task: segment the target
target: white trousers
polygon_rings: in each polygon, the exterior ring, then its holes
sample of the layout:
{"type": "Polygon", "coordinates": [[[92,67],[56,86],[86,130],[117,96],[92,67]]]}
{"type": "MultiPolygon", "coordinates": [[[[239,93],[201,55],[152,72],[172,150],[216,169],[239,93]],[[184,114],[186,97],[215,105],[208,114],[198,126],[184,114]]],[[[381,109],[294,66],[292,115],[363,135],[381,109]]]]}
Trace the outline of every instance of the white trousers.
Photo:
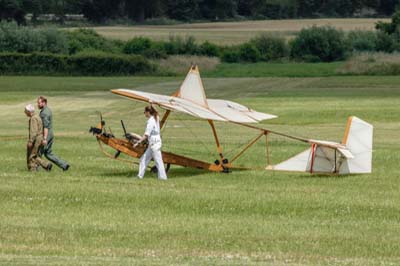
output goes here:
{"type": "Polygon", "coordinates": [[[164,180],[168,179],[167,178],[161,152],[161,145],[157,145],[157,147],[153,148],[149,145],[144,154],[141,156],[140,161],[138,177],[143,179],[145,172],[145,171],[152,158],[153,158],[156,166],[158,170],[158,178],[164,180]]]}

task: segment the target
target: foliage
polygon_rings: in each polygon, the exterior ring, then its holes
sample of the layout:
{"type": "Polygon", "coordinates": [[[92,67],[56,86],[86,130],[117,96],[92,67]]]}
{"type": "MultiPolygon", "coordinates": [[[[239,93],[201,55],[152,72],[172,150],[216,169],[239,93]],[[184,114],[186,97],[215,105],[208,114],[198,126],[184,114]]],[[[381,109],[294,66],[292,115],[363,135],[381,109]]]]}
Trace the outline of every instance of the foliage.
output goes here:
{"type": "Polygon", "coordinates": [[[240,61],[241,60],[240,56],[240,52],[238,48],[236,47],[227,47],[223,49],[222,56],[222,60],[223,62],[232,63],[236,63],[240,61]]]}
{"type": "Polygon", "coordinates": [[[142,57],[137,55],[133,56],[112,55],[96,52],[89,53],[79,53],[72,56],[41,53],[24,54],[18,53],[0,53],[0,74],[62,74],[85,75],[129,75],[150,73],[155,70],[154,66],[142,57]]]}
{"type": "Polygon", "coordinates": [[[117,53],[121,51],[122,42],[118,41],[112,40],[107,39],[97,33],[92,29],[86,29],[83,28],[68,32],[67,33],[68,45],[70,54],[74,54],[86,50],[90,50],[101,51],[111,53],[117,53]]]}
{"type": "Polygon", "coordinates": [[[220,48],[218,45],[211,43],[207,41],[200,45],[198,49],[199,51],[198,53],[201,55],[213,57],[218,57],[220,53],[220,48]]]}
{"type": "Polygon", "coordinates": [[[27,12],[28,8],[25,6],[24,7],[22,3],[26,1],[18,0],[0,0],[0,21],[5,20],[13,20],[19,24],[25,24],[25,16],[27,12]]]}
{"type": "Polygon", "coordinates": [[[65,33],[53,28],[47,28],[35,29],[28,27],[19,26],[15,23],[6,23],[2,22],[0,25],[0,51],[5,52],[19,52],[24,53],[37,52],[68,53],[68,45],[65,33]]]}
{"type": "Polygon", "coordinates": [[[343,32],[340,31],[328,26],[320,27],[313,26],[313,27],[301,30],[299,34],[291,43],[291,56],[296,59],[304,60],[309,61],[315,61],[330,62],[344,59],[346,50],[346,46],[343,32]]]}
{"type": "Polygon", "coordinates": [[[357,31],[352,31],[347,34],[346,39],[347,44],[350,51],[375,51],[377,45],[378,37],[376,33],[371,31],[367,31],[355,30],[357,31]]]}
{"type": "Polygon", "coordinates": [[[254,44],[254,45],[260,53],[260,59],[263,61],[269,61],[278,59],[286,57],[289,55],[289,49],[286,41],[284,38],[276,37],[266,34],[262,34],[251,40],[250,42],[254,44]]]}
{"type": "Polygon", "coordinates": [[[67,14],[82,14],[90,21],[96,23],[106,23],[113,20],[129,19],[138,23],[144,23],[148,20],[155,21],[160,18],[164,18],[168,20],[190,21],[199,20],[209,20],[213,21],[238,19],[242,18],[263,19],[267,18],[274,19],[299,18],[330,17],[340,17],[365,16],[364,10],[372,10],[375,16],[388,16],[394,13],[398,0],[370,0],[366,1],[354,0],[327,0],[323,1],[309,0],[286,0],[282,1],[270,0],[163,0],[82,0],[0,0],[0,20],[14,20],[21,24],[25,24],[25,14],[32,14],[32,22],[37,23],[41,14],[53,14],[57,22],[64,24],[67,14]]]}
{"type": "Polygon", "coordinates": [[[198,46],[195,41],[195,39],[193,36],[189,36],[185,38],[183,38],[179,36],[170,36],[169,41],[164,43],[164,47],[167,54],[173,55],[180,54],[197,54],[198,52],[198,46]]]}
{"type": "Polygon", "coordinates": [[[389,23],[382,22],[378,22],[376,26],[377,30],[379,30],[378,41],[377,46],[377,50],[387,52],[400,51],[400,8],[392,17],[392,21],[389,23]]]}
{"type": "Polygon", "coordinates": [[[245,43],[239,47],[239,51],[240,59],[245,62],[255,62],[259,61],[261,57],[261,53],[260,52],[254,44],[250,43],[245,43]]]}
{"type": "Polygon", "coordinates": [[[394,38],[388,34],[383,32],[378,32],[377,37],[376,47],[376,51],[386,52],[390,53],[394,51],[396,48],[396,44],[394,38]]]}
{"type": "Polygon", "coordinates": [[[150,49],[152,42],[149,38],[141,37],[136,37],[126,42],[123,49],[123,52],[127,54],[143,54],[146,50],[150,49]]]}
{"type": "Polygon", "coordinates": [[[392,21],[388,23],[384,22],[381,21],[377,23],[376,28],[376,29],[381,31],[390,35],[400,31],[400,8],[398,11],[394,13],[392,17],[392,21]]]}

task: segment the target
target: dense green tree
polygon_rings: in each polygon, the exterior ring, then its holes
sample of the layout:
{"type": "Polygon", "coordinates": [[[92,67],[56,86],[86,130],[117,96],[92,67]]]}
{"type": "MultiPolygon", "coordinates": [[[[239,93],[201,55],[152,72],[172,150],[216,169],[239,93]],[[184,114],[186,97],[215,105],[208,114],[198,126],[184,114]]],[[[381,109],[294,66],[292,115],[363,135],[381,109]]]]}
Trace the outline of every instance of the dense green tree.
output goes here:
{"type": "Polygon", "coordinates": [[[40,14],[55,14],[60,22],[63,22],[66,14],[83,14],[90,21],[101,23],[111,19],[128,18],[134,21],[142,22],[150,18],[164,17],[181,21],[206,20],[225,20],[239,16],[253,18],[269,18],[273,19],[294,18],[333,17],[349,17],[366,14],[365,11],[387,16],[394,13],[396,5],[400,5],[400,0],[163,0],[39,0],[0,0],[0,20],[15,20],[19,23],[24,23],[26,14],[30,12],[34,23],[40,14]]]}
{"type": "Polygon", "coordinates": [[[18,0],[0,0],[0,21],[3,20],[14,20],[19,24],[24,24],[25,22],[25,17],[26,11],[23,7],[23,5],[22,1],[18,0]]]}
{"type": "Polygon", "coordinates": [[[188,21],[199,18],[199,1],[197,0],[169,0],[165,2],[167,2],[166,9],[166,13],[169,18],[178,20],[187,21],[188,21]]]}
{"type": "Polygon", "coordinates": [[[211,20],[216,20],[230,18],[234,17],[236,14],[237,7],[237,3],[236,1],[228,0],[200,0],[198,4],[200,12],[201,17],[204,18],[211,20]]]}

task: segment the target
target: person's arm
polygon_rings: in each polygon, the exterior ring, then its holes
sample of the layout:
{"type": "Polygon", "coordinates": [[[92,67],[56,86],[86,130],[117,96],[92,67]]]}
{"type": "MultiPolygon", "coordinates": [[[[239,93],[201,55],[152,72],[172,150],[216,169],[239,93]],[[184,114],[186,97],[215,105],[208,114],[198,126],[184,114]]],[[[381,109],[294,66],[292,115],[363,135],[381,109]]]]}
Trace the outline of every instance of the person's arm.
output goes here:
{"type": "Polygon", "coordinates": [[[45,145],[47,144],[47,140],[48,134],[50,123],[50,116],[47,114],[41,113],[41,115],[40,115],[43,125],[43,142],[41,142],[45,145]]]}
{"type": "Polygon", "coordinates": [[[43,144],[47,144],[48,129],[49,128],[44,128],[43,131],[43,144]]]}
{"type": "Polygon", "coordinates": [[[147,139],[148,139],[148,135],[149,137],[153,128],[153,122],[154,120],[150,118],[147,122],[147,123],[144,135],[140,138],[136,144],[134,144],[134,147],[136,147],[141,143],[147,139]]]}
{"type": "Polygon", "coordinates": [[[145,133],[134,145],[134,147],[136,147],[144,141],[148,139],[148,137],[145,133]]]}
{"type": "Polygon", "coordinates": [[[35,140],[38,134],[37,133],[38,129],[37,120],[36,122],[34,118],[31,118],[30,121],[30,127],[29,138],[27,146],[30,148],[32,147],[35,140]]]}

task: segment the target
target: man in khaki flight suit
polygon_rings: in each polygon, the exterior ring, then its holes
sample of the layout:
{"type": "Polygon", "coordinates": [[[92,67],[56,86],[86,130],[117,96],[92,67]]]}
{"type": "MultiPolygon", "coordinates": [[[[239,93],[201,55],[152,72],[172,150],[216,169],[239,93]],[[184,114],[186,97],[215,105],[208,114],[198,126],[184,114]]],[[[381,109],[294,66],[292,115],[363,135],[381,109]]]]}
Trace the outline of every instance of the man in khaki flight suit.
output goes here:
{"type": "Polygon", "coordinates": [[[25,113],[29,118],[29,137],[27,145],[27,163],[29,171],[37,171],[39,166],[42,166],[46,171],[50,171],[52,167],[52,164],[43,160],[42,159],[39,154],[39,149],[41,148],[43,139],[43,126],[42,121],[39,115],[35,114],[35,110],[34,105],[30,104],[25,107],[25,113]]]}

